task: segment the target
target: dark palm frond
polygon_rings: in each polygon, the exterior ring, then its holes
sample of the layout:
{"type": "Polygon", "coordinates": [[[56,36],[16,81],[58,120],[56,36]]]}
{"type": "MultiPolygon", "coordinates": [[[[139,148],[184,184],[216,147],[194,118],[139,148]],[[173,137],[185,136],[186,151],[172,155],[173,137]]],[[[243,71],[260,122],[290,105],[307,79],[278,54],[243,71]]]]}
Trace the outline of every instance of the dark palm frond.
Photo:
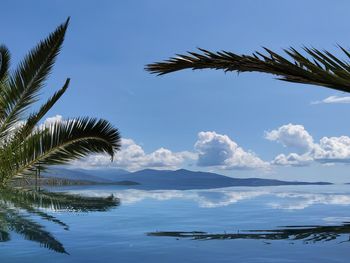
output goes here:
{"type": "Polygon", "coordinates": [[[20,129],[17,135],[19,139],[23,139],[28,136],[39,122],[52,107],[60,98],[65,92],[67,89],[69,85],[70,79],[68,78],[65,83],[63,87],[55,93],[52,97],[49,98],[45,104],[43,104],[37,112],[30,115],[27,120],[25,125],[20,129]]]}
{"type": "Polygon", "coordinates": [[[25,58],[20,64],[16,71],[10,76],[7,85],[4,85],[0,94],[0,104],[4,106],[2,116],[0,116],[1,125],[0,130],[0,138],[7,135],[7,131],[11,129],[12,125],[18,122],[21,116],[31,104],[37,100],[38,94],[44,83],[51,71],[56,58],[60,51],[68,25],[69,18],[65,23],[61,25],[45,39],[38,44],[25,58]]]}
{"type": "Polygon", "coordinates": [[[65,164],[70,161],[84,157],[92,153],[105,153],[109,155],[113,158],[115,152],[120,149],[120,136],[118,130],[113,127],[108,121],[100,119],[88,118],[78,118],[54,123],[42,129],[39,129],[27,138],[12,154],[5,157],[3,168],[8,174],[7,178],[9,179],[15,176],[26,174],[34,170],[39,166],[43,170],[49,165],[65,164]],[[10,169],[13,169],[11,174],[10,169]]]}
{"type": "MultiPolygon", "coordinates": [[[[3,230],[4,226],[0,225],[0,242],[6,242],[10,240],[10,235],[8,231],[6,230],[8,229],[4,229],[3,230]]],[[[1,217],[0,220],[1,222],[1,217]]]]}
{"type": "Polygon", "coordinates": [[[39,99],[39,93],[52,69],[57,56],[61,49],[69,22],[69,17],[66,22],[57,27],[55,31],[33,48],[12,74],[8,72],[10,60],[10,55],[6,47],[0,45],[0,176],[0,185],[4,186],[10,180],[33,171],[39,166],[43,170],[49,165],[64,164],[75,159],[83,157],[91,153],[108,153],[113,159],[114,153],[120,149],[120,134],[108,121],[89,118],[80,118],[57,123],[43,128],[39,123],[42,119],[65,92],[69,85],[70,79],[68,78],[62,88],[55,93],[35,112],[28,114],[28,108],[39,99]]]}
{"type": "Polygon", "coordinates": [[[3,45],[1,45],[0,48],[0,83],[8,76],[8,72],[10,64],[10,54],[8,48],[3,45]]]}
{"type": "MultiPolygon", "coordinates": [[[[185,55],[178,55],[162,62],[158,62],[147,65],[145,69],[150,72],[160,75],[186,69],[210,69],[223,70],[226,72],[232,71],[243,72],[259,72],[272,74],[278,76],[278,79],[285,81],[299,83],[309,84],[321,86],[346,92],[350,92],[350,61],[346,61],[338,58],[329,51],[320,51],[314,48],[303,47],[308,56],[300,54],[294,47],[283,51],[290,57],[288,59],[264,47],[266,54],[256,52],[251,55],[239,55],[228,51],[213,52],[203,49],[199,49],[202,53],[190,52],[185,55]]],[[[339,46],[348,59],[350,58],[350,52],[339,46]]]]}

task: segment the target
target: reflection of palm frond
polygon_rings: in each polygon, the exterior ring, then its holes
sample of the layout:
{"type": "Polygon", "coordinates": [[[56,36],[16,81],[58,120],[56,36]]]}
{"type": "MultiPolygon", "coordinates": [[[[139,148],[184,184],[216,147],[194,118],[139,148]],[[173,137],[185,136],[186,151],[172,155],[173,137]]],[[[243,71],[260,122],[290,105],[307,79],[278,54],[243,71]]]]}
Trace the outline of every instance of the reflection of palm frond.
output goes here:
{"type": "Polygon", "coordinates": [[[39,208],[44,208],[51,209],[55,211],[66,211],[81,212],[102,211],[106,211],[119,205],[120,201],[119,199],[112,196],[106,197],[88,197],[84,196],[65,193],[42,191],[36,191],[21,189],[3,188],[5,189],[0,190],[0,198],[4,199],[20,208],[24,205],[39,208]]]}
{"type": "MultiPolygon", "coordinates": [[[[323,86],[341,91],[350,92],[350,62],[338,58],[328,51],[321,51],[314,48],[306,48],[305,46],[304,51],[310,56],[308,57],[303,55],[294,48],[284,50],[290,59],[288,59],[266,48],[265,47],[266,54],[257,52],[252,55],[240,55],[230,52],[225,51],[217,52],[211,52],[200,48],[201,53],[191,52],[185,55],[178,55],[162,62],[153,63],[146,66],[147,71],[161,75],[185,69],[214,69],[227,71],[248,72],[259,72],[272,74],[278,76],[280,80],[292,82],[316,85],[323,86]]],[[[350,57],[350,52],[340,46],[340,48],[348,59],[350,57]]]]}
{"type": "MultiPolygon", "coordinates": [[[[56,238],[52,236],[52,234],[44,229],[44,227],[25,216],[21,215],[18,211],[1,206],[0,207],[1,211],[0,214],[0,218],[5,224],[8,230],[9,231],[13,231],[22,236],[28,240],[37,242],[49,249],[61,253],[67,253],[64,248],[62,244],[56,238]]],[[[6,231],[2,230],[4,232],[8,234],[6,231]]]]}
{"type": "Polygon", "coordinates": [[[112,196],[104,198],[96,197],[87,197],[63,193],[55,193],[44,191],[39,192],[30,190],[7,188],[0,188],[0,241],[9,241],[10,237],[9,232],[13,231],[21,235],[26,239],[37,242],[46,247],[57,252],[66,253],[62,244],[49,232],[41,225],[30,219],[29,215],[34,215],[38,216],[42,219],[59,225],[68,230],[69,226],[55,217],[42,210],[43,208],[47,210],[58,211],[86,212],[97,211],[105,211],[119,205],[119,199],[112,196]]]}
{"type": "Polygon", "coordinates": [[[307,243],[310,242],[330,241],[338,238],[345,235],[350,235],[350,223],[344,223],[343,225],[335,226],[287,226],[283,228],[274,229],[270,230],[256,230],[240,231],[236,233],[212,234],[204,232],[197,231],[189,232],[178,232],[174,231],[162,232],[153,232],[147,234],[150,236],[161,236],[183,238],[191,238],[197,240],[205,240],[228,239],[244,239],[267,240],[302,240],[307,243]]]}

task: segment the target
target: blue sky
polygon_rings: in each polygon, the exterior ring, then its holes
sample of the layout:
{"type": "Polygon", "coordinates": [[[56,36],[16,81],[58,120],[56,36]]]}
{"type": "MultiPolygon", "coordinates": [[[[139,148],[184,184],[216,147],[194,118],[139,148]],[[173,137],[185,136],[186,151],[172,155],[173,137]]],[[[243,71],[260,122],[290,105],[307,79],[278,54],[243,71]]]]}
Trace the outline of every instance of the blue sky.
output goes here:
{"type": "MultiPolygon", "coordinates": [[[[122,153],[119,161],[114,166],[132,169],[151,167],[166,169],[184,168],[213,171],[240,177],[258,176],[271,178],[305,180],[350,181],[349,167],[350,149],[346,136],[350,136],[350,123],[348,119],[350,107],[349,99],[336,99],[348,95],[324,88],[286,83],[275,80],[270,76],[252,73],[240,75],[213,71],[186,71],[160,77],[151,75],[144,71],[145,64],[164,59],[177,53],[183,53],[199,47],[211,50],[227,50],[239,53],[250,53],[265,46],[277,51],[290,46],[299,47],[304,45],[336,51],[336,43],[350,49],[350,41],[348,17],[349,1],[300,0],[288,1],[273,0],[261,1],[238,0],[234,1],[12,1],[2,1],[3,10],[0,23],[1,41],[9,47],[12,53],[14,65],[38,42],[69,16],[71,21],[63,49],[52,75],[43,94],[44,99],[62,85],[66,77],[72,78],[70,89],[48,115],[68,117],[88,115],[107,119],[120,129],[129,152],[122,153]],[[287,163],[276,165],[275,157],[284,153],[286,159],[291,152],[297,154],[298,163],[287,163]],[[305,145],[308,135],[312,136],[312,141],[305,145]],[[324,137],[336,139],[319,142],[324,137]],[[311,103],[328,99],[325,103],[311,103]],[[315,149],[323,152],[316,156],[315,149]],[[291,123],[298,126],[283,126],[291,123]]],[[[87,160],[103,166],[103,157],[87,160]]]]}

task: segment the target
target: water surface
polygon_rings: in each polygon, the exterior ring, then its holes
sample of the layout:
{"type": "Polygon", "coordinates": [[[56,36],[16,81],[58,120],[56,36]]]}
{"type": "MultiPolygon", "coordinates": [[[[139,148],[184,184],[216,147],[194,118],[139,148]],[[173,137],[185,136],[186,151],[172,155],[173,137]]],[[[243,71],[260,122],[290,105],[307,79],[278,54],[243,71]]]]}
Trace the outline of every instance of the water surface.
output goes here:
{"type": "Polygon", "coordinates": [[[1,262],[42,262],[203,262],[347,262],[350,254],[350,226],[346,223],[350,221],[350,185],[329,185],[324,186],[235,187],[203,190],[144,190],[115,186],[92,186],[59,188],[55,190],[96,197],[116,196],[120,198],[120,204],[103,209],[69,210],[58,210],[48,207],[40,210],[57,219],[60,223],[45,219],[39,214],[28,214],[28,219],[38,224],[63,246],[65,253],[51,249],[39,242],[27,239],[20,232],[12,230],[8,239],[0,243],[1,262]]]}

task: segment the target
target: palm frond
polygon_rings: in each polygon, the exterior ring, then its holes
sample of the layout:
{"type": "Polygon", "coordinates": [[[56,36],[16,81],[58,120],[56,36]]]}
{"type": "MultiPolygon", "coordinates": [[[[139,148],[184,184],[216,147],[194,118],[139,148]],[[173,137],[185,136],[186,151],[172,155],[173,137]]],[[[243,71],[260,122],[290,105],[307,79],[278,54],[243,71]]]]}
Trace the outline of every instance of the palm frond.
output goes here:
{"type": "Polygon", "coordinates": [[[52,107],[60,98],[65,92],[67,89],[69,85],[70,79],[68,78],[62,88],[56,92],[53,96],[49,98],[45,104],[43,104],[37,112],[30,115],[27,120],[25,125],[19,131],[17,136],[21,139],[23,139],[31,133],[35,127],[39,122],[52,107]]]}
{"type": "Polygon", "coordinates": [[[8,72],[10,64],[10,54],[8,49],[3,45],[1,45],[0,48],[0,82],[1,82],[8,76],[8,72]]]}
{"type": "Polygon", "coordinates": [[[13,150],[11,155],[6,155],[3,166],[5,172],[9,173],[6,177],[9,179],[15,176],[22,175],[34,170],[39,166],[42,170],[49,165],[55,165],[68,163],[72,160],[84,157],[92,153],[105,153],[109,155],[113,158],[115,152],[120,149],[120,136],[118,130],[112,127],[112,125],[106,120],[90,118],[78,118],[54,123],[48,126],[43,129],[39,129],[27,138],[18,149],[13,150]],[[10,171],[12,168],[12,174],[10,171]]]}
{"type": "Polygon", "coordinates": [[[9,78],[8,85],[5,84],[0,95],[0,104],[5,106],[3,114],[0,117],[1,124],[0,133],[0,138],[6,136],[7,132],[13,124],[15,124],[30,105],[38,99],[38,94],[44,83],[51,71],[56,58],[60,51],[69,22],[69,18],[65,23],[61,25],[45,39],[38,44],[25,58],[19,65],[17,69],[9,78]]]}
{"type": "MultiPolygon", "coordinates": [[[[193,52],[183,55],[178,55],[162,62],[158,62],[147,65],[145,69],[150,72],[161,75],[186,69],[210,69],[223,70],[226,72],[232,71],[243,72],[259,72],[272,74],[277,76],[281,80],[291,82],[308,84],[321,86],[345,92],[350,92],[350,61],[346,61],[338,58],[329,51],[320,51],[314,48],[303,47],[307,55],[303,55],[294,48],[284,50],[289,59],[282,56],[264,47],[266,54],[256,52],[251,55],[239,55],[228,51],[213,52],[203,49],[199,49],[200,53],[193,52]]],[[[344,47],[338,46],[349,60],[350,54],[344,47]]]]}

